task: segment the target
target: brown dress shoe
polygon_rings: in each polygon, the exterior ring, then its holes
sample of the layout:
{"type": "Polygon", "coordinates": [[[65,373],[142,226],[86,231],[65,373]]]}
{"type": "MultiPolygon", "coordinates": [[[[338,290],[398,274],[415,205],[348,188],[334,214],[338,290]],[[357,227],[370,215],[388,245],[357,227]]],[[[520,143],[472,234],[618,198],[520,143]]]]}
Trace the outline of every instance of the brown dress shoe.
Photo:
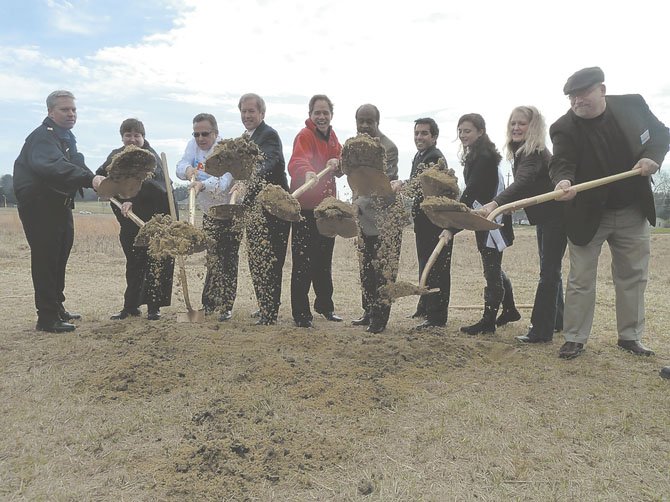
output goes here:
{"type": "Polygon", "coordinates": [[[618,340],[617,346],[622,349],[632,353],[638,355],[650,356],[655,354],[654,351],[647,348],[638,341],[634,340],[618,340]]]}
{"type": "Polygon", "coordinates": [[[559,358],[570,359],[577,357],[584,349],[584,344],[582,343],[572,342],[568,341],[563,344],[559,351],[559,358]]]}

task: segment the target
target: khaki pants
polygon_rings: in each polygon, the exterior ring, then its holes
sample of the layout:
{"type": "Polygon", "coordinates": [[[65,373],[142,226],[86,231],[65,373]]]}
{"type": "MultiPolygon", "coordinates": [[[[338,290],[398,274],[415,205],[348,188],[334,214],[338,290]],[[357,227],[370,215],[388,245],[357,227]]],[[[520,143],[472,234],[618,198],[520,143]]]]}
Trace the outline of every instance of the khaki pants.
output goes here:
{"type": "Polygon", "coordinates": [[[610,248],[612,259],[611,269],[612,277],[615,287],[617,328],[619,340],[640,340],[644,330],[645,320],[644,295],[647,282],[650,250],[650,225],[638,207],[630,207],[618,210],[605,210],[599,228],[591,241],[586,246],[578,246],[569,241],[570,267],[565,300],[564,325],[564,336],[566,341],[586,343],[590,334],[593,322],[596,296],[597,266],[603,243],[607,241],[610,248]]]}

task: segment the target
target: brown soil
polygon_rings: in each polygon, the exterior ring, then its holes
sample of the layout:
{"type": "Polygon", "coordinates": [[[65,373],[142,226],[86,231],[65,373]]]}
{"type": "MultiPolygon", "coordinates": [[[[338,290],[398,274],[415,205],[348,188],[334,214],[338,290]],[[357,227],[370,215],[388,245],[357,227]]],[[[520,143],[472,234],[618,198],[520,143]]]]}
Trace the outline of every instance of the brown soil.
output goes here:
{"type": "Polygon", "coordinates": [[[268,184],[258,193],[257,201],[271,214],[281,219],[288,221],[299,221],[301,207],[299,201],[284,189],[277,185],[272,184],[268,184]]]}
{"type": "Polygon", "coordinates": [[[350,238],[358,235],[358,227],[355,219],[356,209],[352,204],[339,200],[334,197],[327,197],[315,208],[314,213],[318,230],[323,235],[330,237],[334,237],[338,235],[345,238],[350,238]]]}
{"type": "Polygon", "coordinates": [[[141,182],[152,176],[156,165],[156,158],[150,151],[133,145],[128,145],[121,151],[114,155],[110,163],[107,167],[107,177],[113,181],[119,181],[130,178],[135,179],[141,182]]]}
{"type": "Polygon", "coordinates": [[[225,139],[216,144],[211,154],[207,159],[205,165],[205,172],[214,176],[221,176],[229,171],[235,180],[246,180],[252,177],[256,171],[257,165],[264,160],[263,154],[257,145],[245,134],[237,138],[231,139],[225,139]]]}
{"type": "Polygon", "coordinates": [[[400,282],[390,283],[385,285],[380,289],[380,293],[383,298],[388,301],[391,302],[399,298],[417,295],[422,295],[428,293],[428,288],[419,286],[405,281],[398,281],[400,282]]]}
{"type": "Polygon", "coordinates": [[[203,231],[183,221],[173,221],[169,215],[158,214],[152,217],[139,231],[136,240],[137,246],[144,246],[148,244],[148,253],[157,260],[165,258],[187,255],[205,250],[208,244],[208,239],[203,231]]]}
{"type": "MultiPolygon", "coordinates": [[[[654,234],[646,301],[646,331],[642,342],[656,350],[656,357],[637,357],[617,349],[614,289],[610,277],[610,252],[605,245],[598,267],[598,293],[593,330],[584,354],[570,362],[556,357],[564,337],[556,333],[553,343],[524,345],[513,338],[528,332],[530,310],[524,310],[522,320],[497,329],[495,335],[465,337],[458,328],[478,321],[481,311],[450,309],[447,327],[427,331],[413,329],[421,321],[407,317],[415,310],[417,297],[399,298],[393,303],[389,325],[383,333],[371,334],[349,322],[361,314],[360,287],[353,240],[336,239],[333,263],[334,303],[345,322],[335,324],[315,314],[313,330],[294,327],[290,307],[291,252],[286,259],[279,321],[276,326],[256,326],[250,315],[257,307],[247,265],[247,247],[241,246],[238,292],[232,320],[220,324],[213,316],[198,324],[177,322],[178,314],[185,311],[178,288],[173,288],[173,306],[161,308],[161,321],[148,321],[145,316],[119,321],[108,320],[123,302],[125,260],[118,242],[118,225],[107,204],[90,203],[77,210],[99,208],[104,214],[75,214],[75,242],[66,273],[66,308],[83,315],[74,333],[54,334],[34,331],[35,316],[29,252],[16,210],[0,208],[0,263],[3,275],[0,310],[4,322],[0,342],[0,500],[192,501],[326,501],[561,500],[664,501],[670,491],[668,471],[670,444],[669,382],[658,377],[660,367],[670,364],[670,342],[668,305],[670,234],[654,234]]],[[[452,259],[451,305],[480,303],[484,281],[473,232],[457,234],[452,259]]],[[[516,240],[503,257],[518,303],[532,303],[538,279],[536,237],[532,227],[515,227],[516,240]]],[[[403,235],[399,281],[412,282],[417,275],[414,235],[409,227],[403,235]]],[[[198,297],[203,282],[201,272],[189,266],[191,298],[198,297]]],[[[204,254],[188,258],[203,267],[204,254]]]]}
{"type": "Polygon", "coordinates": [[[453,169],[444,170],[434,166],[425,170],[418,176],[422,187],[423,193],[425,197],[434,196],[438,196],[447,197],[453,199],[457,199],[461,193],[458,184],[458,180],[454,173],[453,169]]]}
{"type": "Polygon", "coordinates": [[[366,134],[358,134],[357,136],[347,139],[343,146],[341,160],[341,170],[347,175],[359,167],[366,167],[378,170],[384,172],[386,165],[386,156],[385,151],[378,138],[373,138],[366,134]]]}

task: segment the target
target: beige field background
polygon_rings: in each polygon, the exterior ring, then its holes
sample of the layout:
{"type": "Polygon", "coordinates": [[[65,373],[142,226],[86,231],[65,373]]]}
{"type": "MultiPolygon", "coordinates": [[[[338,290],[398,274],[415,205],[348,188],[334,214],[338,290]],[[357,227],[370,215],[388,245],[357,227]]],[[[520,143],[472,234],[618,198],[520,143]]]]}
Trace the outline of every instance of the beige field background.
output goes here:
{"type": "MultiPolygon", "coordinates": [[[[256,328],[249,315],[256,308],[245,253],[241,251],[238,295],[231,322],[177,323],[177,313],[185,311],[178,288],[161,321],[149,322],[144,318],[114,323],[108,317],[122,306],[124,258],[117,237],[117,225],[108,208],[94,203],[77,207],[94,214],[75,214],[76,236],[67,274],[66,307],[85,316],[73,334],[36,333],[28,248],[15,209],[0,209],[1,329],[0,340],[0,498],[4,500],[256,500],[263,501],[630,500],[670,501],[670,383],[658,376],[659,367],[669,364],[670,234],[653,234],[645,343],[657,351],[657,356],[643,359],[617,350],[613,294],[606,246],[598,269],[598,305],[594,330],[584,355],[570,362],[556,358],[563,337],[549,345],[528,346],[515,343],[514,336],[526,333],[530,310],[524,310],[522,320],[499,330],[494,336],[467,337],[457,328],[478,319],[480,310],[451,309],[447,328],[428,332],[413,332],[415,297],[395,302],[387,331],[373,336],[348,322],[361,314],[357,259],[353,241],[337,240],[334,260],[336,309],[347,321],[333,324],[318,316],[312,331],[292,327],[288,287],[291,262],[287,260],[279,325],[256,328]]],[[[456,237],[452,267],[452,305],[480,304],[484,278],[472,234],[464,232],[456,237]]],[[[520,227],[513,247],[505,252],[504,268],[513,282],[518,303],[532,303],[538,270],[533,228],[520,227]]],[[[400,279],[416,282],[413,235],[408,228],[403,244],[400,279]]],[[[187,258],[190,282],[198,306],[204,260],[202,254],[187,258]]]]}

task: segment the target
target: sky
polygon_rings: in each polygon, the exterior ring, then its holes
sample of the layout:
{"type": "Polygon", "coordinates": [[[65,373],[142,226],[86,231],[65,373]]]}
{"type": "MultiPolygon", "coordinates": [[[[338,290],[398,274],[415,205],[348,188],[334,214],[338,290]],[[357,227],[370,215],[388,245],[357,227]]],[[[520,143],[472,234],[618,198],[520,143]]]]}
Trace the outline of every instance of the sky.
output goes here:
{"type": "MultiPolygon", "coordinates": [[[[413,120],[432,116],[440,127],[438,145],[462,181],[456,136],[457,119],[465,113],[478,112],[486,119],[488,136],[502,149],[508,115],[516,105],[535,105],[550,124],[567,111],[569,103],[562,91],[566,78],[582,67],[601,66],[608,94],[642,93],[658,119],[670,125],[670,65],[668,61],[668,10],[662,1],[504,1],[451,2],[443,0],[402,1],[320,0],[118,0],[114,2],[66,0],[26,0],[5,5],[0,23],[0,175],[10,174],[25,137],[46,117],[45,97],[54,89],[68,89],[77,96],[78,121],[73,131],[89,168],[94,171],[121,142],[118,129],[123,119],[136,116],[145,124],[147,139],[157,151],[166,153],[172,174],[190,136],[192,117],[203,111],[216,115],[223,138],[238,137],[243,131],[237,107],[239,96],[250,91],[262,95],[267,103],[266,122],[279,131],[288,163],[294,139],[308,115],[308,101],[313,94],[327,94],[334,103],[333,128],[342,143],[355,134],[354,110],[363,103],[374,103],[381,111],[380,129],[399,146],[399,178],[407,178],[416,149],[413,142],[413,120]]],[[[511,170],[507,160],[500,165],[504,175],[511,170]]],[[[341,179],[342,198],[347,196],[346,183],[341,179]]]]}

